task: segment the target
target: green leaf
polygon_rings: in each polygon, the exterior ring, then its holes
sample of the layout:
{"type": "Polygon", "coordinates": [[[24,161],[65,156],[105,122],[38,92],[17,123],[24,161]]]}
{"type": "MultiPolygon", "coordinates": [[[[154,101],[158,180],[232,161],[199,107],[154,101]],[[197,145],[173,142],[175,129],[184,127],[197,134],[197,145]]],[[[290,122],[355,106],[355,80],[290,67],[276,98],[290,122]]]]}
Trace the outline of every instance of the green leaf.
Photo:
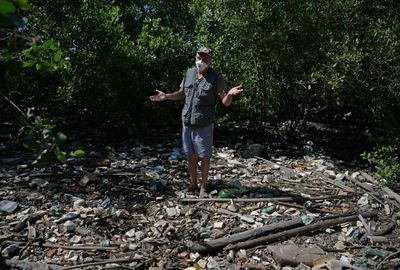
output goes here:
{"type": "Polygon", "coordinates": [[[54,143],[58,146],[62,144],[66,141],[67,137],[66,135],[61,132],[59,132],[55,135],[54,140],[55,140],[54,143]]]}
{"type": "Polygon", "coordinates": [[[36,150],[40,149],[40,145],[41,146],[39,141],[36,141],[33,140],[29,141],[23,144],[23,146],[27,148],[32,150],[36,150]]]}
{"type": "Polygon", "coordinates": [[[45,125],[46,129],[49,129],[50,130],[55,128],[57,126],[53,124],[47,124],[45,125]]]}
{"type": "Polygon", "coordinates": [[[50,132],[52,131],[48,129],[44,129],[42,132],[43,138],[46,139],[50,136],[52,132],[50,132]]]}
{"type": "Polygon", "coordinates": [[[66,163],[67,159],[66,160],[65,152],[61,151],[59,147],[56,147],[55,150],[55,154],[58,160],[62,163],[66,163]]]}
{"type": "Polygon", "coordinates": [[[39,127],[40,126],[42,125],[42,118],[40,116],[36,116],[35,119],[34,124],[39,127]]]}
{"type": "Polygon", "coordinates": [[[81,149],[77,149],[79,150],[71,151],[70,155],[77,158],[81,158],[85,156],[85,151],[81,149]]]}
{"type": "Polygon", "coordinates": [[[28,0],[17,0],[16,2],[20,9],[21,8],[23,10],[27,10],[31,9],[31,5],[28,0]]]}
{"type": "Polygon", "coordinates": [[[56,54],[54,56],[54,60],[57,62],[59,62],[61,58],[62,54],[62,53],[59,49],[56,54]]]}
{"type": "Polygon", "coordinates": [[[16,8],[12,2],[7,0],[0,0],[0,14],[5,14],[14,13],[16,10],[16,8]]]}
{"type": "Polygon", "coordinates": [[[34,63],[35,62],[31,61],[27,60],[29,61],[24,61],[22,65],[23,69],[24,68],[32,67],[34,63]]]}
{"type": "Polygon", "coordinates": [[[48,40],[43,43],[43,47],[46,48],[55,48],[55,44],[56,45],[54,40],[52,39],[50,39],[48,40]]]}
{"type": "Polygon", "coordinates": [[[39,134],[39,132],[37,130],[33,129],[29,129],[25,131],[25,135],[29,137],[34,138],[38,136],[39,134]]]}
{"type": "Polygon", "coordinates": [[[48,149],[44,149],[41,153],[32,163],[32,165],[36,165],[39,162],[45,159],[48,155],[49,154],[48,149]]]}

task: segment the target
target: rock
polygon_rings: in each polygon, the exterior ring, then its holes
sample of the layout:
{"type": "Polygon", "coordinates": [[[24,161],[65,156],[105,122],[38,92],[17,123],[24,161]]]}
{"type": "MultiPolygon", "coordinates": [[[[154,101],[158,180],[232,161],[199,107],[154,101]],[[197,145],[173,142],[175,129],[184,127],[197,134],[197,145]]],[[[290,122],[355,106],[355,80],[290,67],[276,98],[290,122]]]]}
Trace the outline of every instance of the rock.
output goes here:
{"type": "Polygon", "coordinates": [[[97,176],[93,174],[89,173],[87,173],[80,179],[79,184],[80,186],[84,187],[88,186],[87,185],[90,181],[93,182],[97,181],[97,176]]]}
{"type": "Polygon", "coordinates": [[[257,156],[260,157],[264,158],[267,157],[267,153],[266,148],[264,145],[260,144],[252,144],[247,147],[248,148],[244,151],[243,156],[245,158],[252,158],[257,156]]]}
{"type": "Polygon", "coordinates": [[[121,219],[128,219],[130,215],[129,216],[129,212],[124,209],[119,209],[117,210],[116,211],[116,216],[121,219]]]}
{"type": "Polygon", "coordinates": [[[236,254],[236,255],[238,258],[239,259],[247,259],[247,253],[245,249],[243,249],[239,250],[236,254]]]}
{"type": "Polygon", "coordinates": [[[136,233],[135,231],[135,238],[139,241],[143,239],[144,239],[145,235],[145,233],[141,231],[137,231],[136,233]]]}
{"type": "Polygon", "coordinates": [[[274,259],[280,266],[296,266],[302,263],[311,266],[313,265],[313,260],[318,258],[325,253],[321,248],[317,247],[300,247],[296,245],[278,245],[276,246],[268,246],[268,250],[271,252],[274,259]]]}
{"type": "Polygon", "coordinates": [[[75,231],[76,227],[74,223],[71,221],[69,220],[65,222],[63,226],[64,226],[64,231],[67,232],[71,232],[75,231]]]}
{"type": "Polygon", "coordinates": [[[82,238],[82,237],[78,235],[73,235],[75,236],[71,237],[69,241],[70,241],[70,242],[75,244],[80,242],[82,238]]]}
{"type": "Polygon", "coordinates": [[[120,244],[120,249],[122,252],[126,252],[129,251],[129,245],[127,243],[124,243],[120,244]]]}
{"type": "Polygon", "coordinates": [[[19,246],[15,244],[11,244],[1,251],[1,253],[2,257],[7,258],[11,258],[16,255],[18,254],[19,250],[19,246]]]}
{"type": "Polygon", "coordinates": [[[227,210],[231,211],[232,212],[237,212],[238,210],[238,208],[236,204],[232,199],[228,207],[227,206],[227,210]]]}
{"type": "Polygon", "coordinates": [[[39,178],[35,178],[34,180],[33,178],[29,184],[29,186],[34,187],[39,187],[43,188],[49,185],[49,182],[46,180],[39,178]]]}
{"type": "Polygon", "coordinates": [[[213,227],[216,229],[222,229],[224,226],[224,222],[217,222],[215,223],[214,223],[213,227]]]}
{"type": "Polygon", "coordinates": [[[78,198],[76,198],[73,203],[73,209],[77,211],[79,211],[85,204],[85,200],[78,198]]]}
{"type": "Polygon", "coordinates": [[[125,233],[125,235],[131,238],[135,235],[135,229],[134,228],[125,233]]]}
{"type": "Polygon", "coordinates": [[[12,213],[13,212],[17,209],[18,205],[16,202],[7,200],[2,200],[4,201],[0,201],[0,212],[12,213]]]}
{"type": "Polygon", "coordinates": [[[230,250],[226,257],[226,260],[230,263],[234,262],[235,255],[234,254],[233,250],[230,250]]]}
{"type": "Polygon", "coordinates": [[[177,216],[177,209],[172,207],[173,208],[166,208],[166,210],[168,217],[173,217],[177,216]]]}
{"type": "Polygon", "coordinates": [[[207,261],[203,259],[201,259],[196,263],[202,268],[200,269],[205,269],[207,265],[207,261]]]}
{"type": "Polygon", "coordinates": [[[221,269],[219,264],[214,258],[210,256],[207,261],[207,268],[212,269],[217,269],[217,270],[221,269]]]}
{"type": "Polygon", "coordinates": [[[129,244],[128,247],[129,250],[133,251],[138,249],[138,245],[134,244],[129,244]]]}

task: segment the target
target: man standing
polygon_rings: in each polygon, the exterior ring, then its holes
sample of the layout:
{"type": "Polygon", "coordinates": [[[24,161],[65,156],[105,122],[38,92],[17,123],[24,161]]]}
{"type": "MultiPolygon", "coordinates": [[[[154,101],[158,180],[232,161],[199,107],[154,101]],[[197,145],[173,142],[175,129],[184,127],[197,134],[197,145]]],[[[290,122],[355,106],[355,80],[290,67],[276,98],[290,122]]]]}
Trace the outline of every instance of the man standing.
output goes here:
{"type": "Polygon", "coordinates": [[[167,93],[157,90],[158,94],[149,97],[153,101],[176,100],[185,100],[182,112],[182,133],[183,151],[188,156],[189,172],[191,183],[188,191],[195,191],[197,188],[197,170],[199,158],[201,161],[201,172],[200,197],[207,197],[206,188],[208,178],[210,157],[212,156],[212,148],[216,101],[218,96],[225,106],[230,106],[233,100],[233,96],[240,94],[243,90],[241,85],[234,87],[227,91],[227,87],[222,75],[217,71],[211,67],[212,61],[212,49],[205,47],[201,47],[196,53],[196,59],[195,63],[196,67],[188,69],[179,89],[172,93],[167,93]]]}

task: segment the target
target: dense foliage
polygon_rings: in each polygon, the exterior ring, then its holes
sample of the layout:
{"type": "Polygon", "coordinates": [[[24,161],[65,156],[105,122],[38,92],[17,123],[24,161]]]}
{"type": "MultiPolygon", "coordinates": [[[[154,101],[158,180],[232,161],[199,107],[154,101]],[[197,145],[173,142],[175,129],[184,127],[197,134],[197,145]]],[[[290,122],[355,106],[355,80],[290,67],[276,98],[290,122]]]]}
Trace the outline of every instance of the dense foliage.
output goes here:
{"type": "MultiPolygon", "coordinates": [[[[391,146],[390,156],[397,162],[398,136],[400,129],[399,89],[400,85],[399,43],[400,33],[400,4],[392,0],[375,1],[369,0],[326,0],[322,1],[300,0],[260,0],[238,1],[231,0],[121,1],[92,0],[88,1],[39,0],[25,1],[0,0],[0,69],[1,91],[23,108],[36,107],[53,115],[69,115],[101,127],[114,124],[125,114],[133,122],[150,121],[168,119],[171,105],[154,105],[147,100],[157,87],[169,93],[177,88],[186,68],[192,65],[194,48],[203,44],[215,48],[214,66],[222,72],[230,86],[243,83],[246,92],[235,102],[229,113],[229,118],[257,124],[286,121],[289,135],[297,135],[308,121],[331,123],[347,122],[358,127],[359,132],[368,136],[376,144],[375,153],[368,159],[374,164],[380,150],[391,146]]],[[[12,110],[2,105],[3,112],[12,110]]]]}

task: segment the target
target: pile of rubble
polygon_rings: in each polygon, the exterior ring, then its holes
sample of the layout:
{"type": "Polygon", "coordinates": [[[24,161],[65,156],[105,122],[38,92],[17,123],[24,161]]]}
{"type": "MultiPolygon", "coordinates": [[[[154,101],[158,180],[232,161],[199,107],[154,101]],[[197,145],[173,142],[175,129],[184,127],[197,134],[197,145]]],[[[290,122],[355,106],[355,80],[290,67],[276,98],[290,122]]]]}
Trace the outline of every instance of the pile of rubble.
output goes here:
{"type": "Polygon", "coordinates": [[[0,240],[3,260],[0,264],[1,269],[219,269],[392,269],[400,266],[399,247],[400,196],[388,188],[380,187],[370,173],[357,169],[324,156],[306,155],[295,159],[277,155],[269,158],[243,154],[234,149],[216,148],[211,162],[208,198],[200,198],[195,194],[187,192],[188,180],[185,160],[179,150],[179,140],[161,145],[137,145],[117,150],[107,146],[102,152],[91,152],[83,159],[75,159],[62,166],[48,166],[41,169],[32,168],[19,158],[1,158],[0,181],[2,188],[0,192],[0,240]]]}

